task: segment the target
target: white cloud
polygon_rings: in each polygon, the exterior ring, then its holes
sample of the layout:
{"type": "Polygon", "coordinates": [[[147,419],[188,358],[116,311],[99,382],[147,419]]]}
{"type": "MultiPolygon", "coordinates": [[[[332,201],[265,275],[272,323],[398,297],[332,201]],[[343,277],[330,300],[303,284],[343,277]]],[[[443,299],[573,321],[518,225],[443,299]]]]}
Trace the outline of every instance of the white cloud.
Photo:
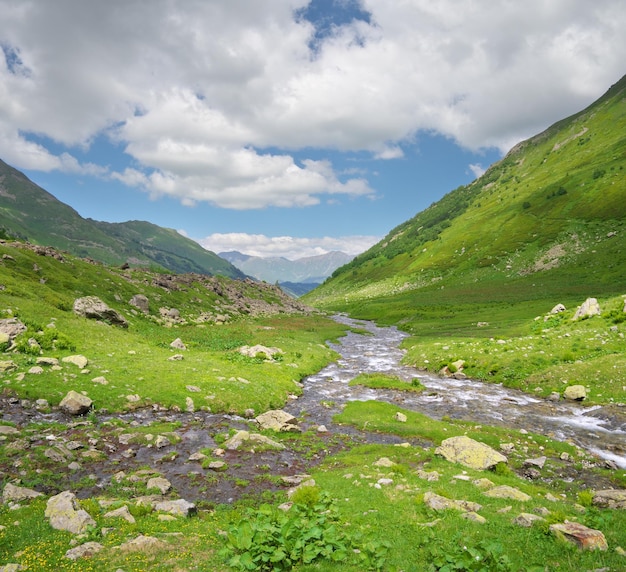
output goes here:
{"type": "Polygon", "coordinates": [[[473,174],[475,178],[478,178],[484,174],[486,170],[487,169],[483,168],[481,164],[470,164],[468,167],[473,174]]]}
{"type": "Polygon", "coordinates": [[[340,251],[353,255],[360,254],[379,241],[382,237],[368,236],[326,237],[312,238],[300,238],[288,236],[269,237],[261,234],[231,233],[215,233],[197,241],[204,247],[216,253],[236,250],[248,255],[266,257],[282,257],[292,260],[305,257],[325,254],[332,251],[340,251]]]}
{"type": "Polygon", "coordinates": [[[295,161],[294,150],[366,151],[379,159],[402,157],[401,143],[412,142],[420,130],[435,131],[471,149],[493,146],[503,149],[590,103],[622,75],[626,52],[626,11],[621,0],[528,0],[524,2],[433,0],[402,2],[362,0],[362,7],[371,13],[370,23],[356,21],[338,28],[311,53],[312,24],[294,17],[294,10],[309,4],[306,0],[199,2],[129,0],[121,3],[33,0],[0,0],[0,43],[9,55],[0,59],[0,154],[18,167],[47,170],[82,170],[102,175],[104,168],[72,161],[71,146],[86,146],[103,132],[125,146],[134,170],[113,175],[119,180],[145,189],[156,197],[167,194],[188,205],[203,201],[233,209],[313,205],[329,195],[372,195],[367,180],[341,178],[328,162],[295,161]],[[68,155],[56,155],[28,138],[30,133],[41,134],[67,147],[68,155]]]}

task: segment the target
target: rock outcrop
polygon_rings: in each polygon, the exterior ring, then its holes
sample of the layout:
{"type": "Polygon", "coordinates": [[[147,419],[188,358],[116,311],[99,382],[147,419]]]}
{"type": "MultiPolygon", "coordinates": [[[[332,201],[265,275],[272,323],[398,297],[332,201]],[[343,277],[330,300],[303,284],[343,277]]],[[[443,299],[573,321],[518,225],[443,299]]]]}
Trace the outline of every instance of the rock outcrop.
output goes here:
{"type": "Polygon", "coordinates": [[[50,525],[57,530],[64,530],[76,534],[81,534],[87,531],[90,526],[95,526],[96,522],[85,510],[80,508],[76,496],[69,491],[65,491],[48,499],[45,515],[50,521],[50,525]]]}
{"type": "Polygon", "coordinates": [[[128,328],[128,322],[120,313],[110,307],[99,298],[95,296],[86,296],[75,300],[73,307],[75,313],[86,318],[98,320],[125,328],[128,328]]]}

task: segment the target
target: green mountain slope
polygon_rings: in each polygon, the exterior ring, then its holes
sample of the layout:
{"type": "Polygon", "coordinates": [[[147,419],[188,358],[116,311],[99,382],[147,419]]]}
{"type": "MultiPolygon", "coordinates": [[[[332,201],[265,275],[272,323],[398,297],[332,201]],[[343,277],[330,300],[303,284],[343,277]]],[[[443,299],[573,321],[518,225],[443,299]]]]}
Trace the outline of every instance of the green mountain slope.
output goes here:
{"type": "Polygon", "coordinates": [[[331,278],[305,298],[308,303],[331,309],[348,310],[355,316],[375,318],[388,323],[402,322],[409,330],[430,314],[440,317],[467,310],[467,320],[477,321],[503,303],[520,307],[520,318],[544,311],[547,302],[580,303],[580,297],[622,294],[626,272],[626,76],[590,107],[559,122],[531,139],[519,144],[475,182],[455,190],[393,230],[382,241],[335,272],[331,278]]]}
{"type": "Polygon", "coordinates": [[[78,256],[87,257],[110,264],[125,264],[151,266],[179,273],[194,272],[213,275],[218,274],[234,278],[243,278],[244,274],[229,263],[191,240],[170,229],[165,229],[147,222],[106,223],[83,218],[77,212],[31,181],[22,173],[0,160],[0,227],[6,234],[36,244],[50,246],[66,251],[78,256]]]}

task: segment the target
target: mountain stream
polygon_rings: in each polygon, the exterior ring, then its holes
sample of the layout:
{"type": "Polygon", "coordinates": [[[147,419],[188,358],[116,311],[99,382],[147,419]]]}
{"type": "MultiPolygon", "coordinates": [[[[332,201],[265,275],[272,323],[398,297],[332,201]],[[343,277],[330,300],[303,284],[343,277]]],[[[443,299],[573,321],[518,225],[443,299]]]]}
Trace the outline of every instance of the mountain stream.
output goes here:
{"type": "Polygon", "coordinates": [[[578,402],[562,401],[556,403],[496,384],[485,383],[469,379],[460,380],[441,377],[401,364],[404,353],[398,346],[407,335],[393,327],[379,327],[372,323],[353,319],[337,315],[335,319],[344,324],[369,331],[370,336],[350,332],[332,347],[341,355],[340,359],[304,381],[304,395],[284,409],[297,416],[305,413],[318,424],[330,424],[332,417],[347,402],[353,400],[378,400],[393,403],[404,409],[420,412],[440,420],[442,416],[498,426],[505,426],[545,435],[557,440],[571,442],[607,461],[611,461],[621,468],[626,468],[626,408],[594,406],[587,407],[578,402]],[[348,382],[361,373],[377,373],[393,375],[409,382],[416,377],[427,389],[420,393],[373,389],[357,385],[350,386],[348,382]]]}

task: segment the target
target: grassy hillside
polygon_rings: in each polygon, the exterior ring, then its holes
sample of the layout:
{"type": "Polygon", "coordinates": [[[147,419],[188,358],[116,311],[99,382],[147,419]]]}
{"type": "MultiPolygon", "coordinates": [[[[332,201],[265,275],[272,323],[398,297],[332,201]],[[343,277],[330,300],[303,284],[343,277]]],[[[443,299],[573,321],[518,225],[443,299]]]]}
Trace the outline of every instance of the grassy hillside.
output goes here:
{"type": "Polygon", "coordinates": [[[513,332],[527,320],[550,310],[558,301],[568,306],[579,304],[588,296],[609,297],[623,293],[626,263],[626,76],[589,108],[558,123],[533,138],[519,144],[475,182],[452,191],[436,203],[391,231],[385,239],[334,273],[326,283],[305,297],[307,302],[323,308],[348,311],[355,316],[373,318],[385,323],[399,323],[410,332],[429,334],[471,329],[478,321],[495,322],[502,330],[513,332]]]}
{"type": "Polygon", "coordinates": [[[217,274],[234,278],[243,278],[244,274],[226,261],[201,247],[195,242],[170,229],[165,229],[147,222],[136,221],[112,224],[82,218],[77,212],[31,181],[23,174],[0,160],[0,227],[4,234],[37,244],[54,247],[79,256],[92,258],[109,264],[120,265],[126,263],[133,265],[158,268],[180,273],[193,272],[213,275],[217,274]]]}
{"type": "Polygon", "coordinates": [[[20,397],[46,399],[55,406],[70,389],[87,392],[99,407],[115,411],[154,403],[166,407],[184,408],[190,395],[187,386],[197,386],[202,392],[198,407],[208,407],[212,410],[242,413],[249,408],[261,411],[282,405],[289,394],[302,391],[294,382],[318,369],[334,355],[321,343],[340,334],[342,329],[330,320],[308,315],[306,308],[272,285],[197,275],[170,275],[138,270],[113,268],[65,255],[60,259],[51,255],[52,251],[15,243],[0,243],[0,319],[17,318],[29,328],[14,341],[17,351],[4,354],[12,363],[8,370],[13,375],[21,372],[25,377],[17,383],[6,381],[5,389],[17,392],[20,397]],[[97,296],[127,319],[130,327],[124,329],[81,317],[73,312],[74,300],[85,296],[97,296]],[[89,375],[77,376],[49,367],[36,376],[27,373],[42,353],[58,359],[80,353],[89,359],[89,375]],[[284,352],[280,362],[266,362],[238,354],[238,347],[258,344],[280,347],[284,352]],[[149,299],[149,310],[146,315],[128,302],[139,293],[149,299]],[[188,348],[183,352],[171,348],[169,343],[179,337],[188,348]],[[107,384],[93,383],[92,378],[106,376],[107,384]],[[168,360],[176,353],[184,355],[184,360],[168,360]],[[223,383],[229,378],[243,379],[247,382],[223,383]],[[138,395],[140,400],[130,403],[126,395],[138,395]],[[240,394],[249,382],[248,392],[240,394]],[[176,310],[173,318],[167,313],[176,310]]]}

